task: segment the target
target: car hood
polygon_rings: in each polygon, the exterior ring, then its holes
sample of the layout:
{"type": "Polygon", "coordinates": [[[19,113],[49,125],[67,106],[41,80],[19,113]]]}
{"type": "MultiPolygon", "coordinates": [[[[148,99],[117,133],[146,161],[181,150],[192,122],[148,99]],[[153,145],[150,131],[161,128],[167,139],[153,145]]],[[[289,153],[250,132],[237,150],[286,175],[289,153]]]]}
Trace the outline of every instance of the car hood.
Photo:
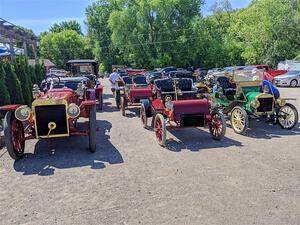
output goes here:
{"type": "Polygon", "coordinates": [[[298,75],[279,75],[278,77],[277,75],[275,79],[290,79],[295,77],[296,76],[298,75]]]}

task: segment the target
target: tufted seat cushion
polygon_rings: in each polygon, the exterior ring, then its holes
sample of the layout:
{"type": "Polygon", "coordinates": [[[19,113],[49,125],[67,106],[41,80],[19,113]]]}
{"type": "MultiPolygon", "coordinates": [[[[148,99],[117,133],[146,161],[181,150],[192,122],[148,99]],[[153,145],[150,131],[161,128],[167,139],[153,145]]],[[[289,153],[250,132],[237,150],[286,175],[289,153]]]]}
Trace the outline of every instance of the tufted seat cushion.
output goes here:
{"type": "Polygon", "coordinates": [[[133,84],[132,81],[131,77],[127,76],[125,76],[121,78],[124,80],[124,81],[126,85],[130,85],[133,84]]]}
{"type": "Polygon", "coordinates": [[[157,80],[156,79],[155,84],[158,89],[160,89],[161,92],[172,92],[174,91],[172,79],[159,79],[161,80],[157,80]]]}
{"type": "Polygon", "coordinates": [[[183,78],[178,81],[179,82],[178,85],[179,89],[184,92],[185,91],[192,91],[192,80],[190,79],[183,78]]]}
{"type": "Polygon", "coordinates": [[[228,78],[226,77],[219,77],[217,80],[218,85],[222,88],[225,95],[226,96],[230,95],[234,95],[236,92],[236,85],[230,82],[228,78]]]}

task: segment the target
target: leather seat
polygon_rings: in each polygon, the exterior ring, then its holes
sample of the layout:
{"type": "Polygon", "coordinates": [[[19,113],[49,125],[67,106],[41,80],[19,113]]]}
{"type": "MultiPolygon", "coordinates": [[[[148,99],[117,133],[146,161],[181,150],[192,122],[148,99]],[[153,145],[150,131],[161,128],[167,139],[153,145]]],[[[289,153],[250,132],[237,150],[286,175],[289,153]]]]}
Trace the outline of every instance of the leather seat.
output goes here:
{"type": "Polygon", "coordinates": [[[146,77],[142,76],[137,76],[133,78],[133,83],[139,85],[147,85],[146,77]]]}
{"type": "Polygon", "coordinates": [[[155,84],[158,89],[160,89],[161,92],[174,92],[173,82],[172,79],[163,79],[159,80],[157,80],[156,79],[155,84]]]}
{"type": "Polygon", "coordinates": [[[179,89],[184,92],[185,91],[192,91],[192,81],[191,79],[181,78],[183,79],[179,79],[178,84],[179,89]]]}
{"type": "Polygon", "coordinates": [[[233,82],[232,84],[227,77],[219,77],[217,80],[218,85],[222,88],[225,96],[231,95],[235,95],[236,91],[236,86],[233,82]]]}
{"type": "Polygon", "coordinates": [[[133,84],[131,77],[127,76],[126,76],[122,77],[122,78],[126,85],[130,85],[133,84]]]}

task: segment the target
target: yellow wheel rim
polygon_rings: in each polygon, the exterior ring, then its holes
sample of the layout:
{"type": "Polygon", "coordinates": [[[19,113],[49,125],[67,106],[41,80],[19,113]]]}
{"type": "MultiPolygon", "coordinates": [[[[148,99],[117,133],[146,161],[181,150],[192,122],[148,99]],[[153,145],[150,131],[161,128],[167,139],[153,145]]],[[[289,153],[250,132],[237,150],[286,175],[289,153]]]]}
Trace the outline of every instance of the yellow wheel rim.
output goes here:
{"type": "Polygon", "coordinates": [[[232,125],[235,130],[239,131],[239,132],[243,130],[245,126],[245,118],[242,111],[237,109],[233,111],[231,117],[232,115],[232,125]]]}

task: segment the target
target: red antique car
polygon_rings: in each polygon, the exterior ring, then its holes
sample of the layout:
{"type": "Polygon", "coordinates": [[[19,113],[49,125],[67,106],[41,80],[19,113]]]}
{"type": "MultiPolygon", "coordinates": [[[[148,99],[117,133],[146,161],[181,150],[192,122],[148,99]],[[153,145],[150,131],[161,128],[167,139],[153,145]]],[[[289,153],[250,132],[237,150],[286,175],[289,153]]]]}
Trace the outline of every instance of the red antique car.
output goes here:
{"type": "Polygon", "coordinates": [[[151,125],[155,132],[157,141],[160,145],[165,146],[166,141],[167,128],[172,129],[192,127],[203,127],[208,126],[213,139],[219,140],[224,137],[226,130],[226,123],[223,114],[217,110],[215,110],[209,96],[198,93],[197,88],[193,87],[193,80],[186,78],[176,79],[163,79],[155,81],[153,89],[153,97],[151,101],[147,100],[143,101],[140,111],[140,116],[143,126],[146,127],[148,118],[152,117],[152,125],[151,125]]]}
{"type": "Polygon", "coordinates": [[[126,112],[125,111],[127,107],[132,106],[140,106],[142,101],[147,100],[152,97],[152,91],[150,87],[147,83],[146,78],[144,75],[134,75],[132,76],[128,76],[122,77],[123,81],[119,82],[120,86],[120,112],[121,110],[123,116],[125,116],[126,112]]]}
{"type": "Polygon", "coordinates": [[[41,139],[56,138],[72,136],[89,136],[89,148],[90,152],[95,152],[96,148],[96,101],[87,99],[85,88],[78,80],[70,82],[70,80],[66,81],[61,81],[59,77],[55,76],[51,76],[46,79],[47,84],[42,87],[47,88],[43,91],[40,91],[39,86],[34,84],[33,93],[34,100],[31,107],[24,105],[9,105],[0,107],[0,111],[5,112],[6,114],[4,120],[4,129],[5,143],[9,154],[14,160],[21,159],[24,155],[25,145],[25,141],[31,139],[41,139]],[[80,131],[77,128],[78,124],[77,122],[79,118],[88,118],[89,120],[87,129],[80,131]],[[73,84],[77,82],[79,84],[73,84]]]}

